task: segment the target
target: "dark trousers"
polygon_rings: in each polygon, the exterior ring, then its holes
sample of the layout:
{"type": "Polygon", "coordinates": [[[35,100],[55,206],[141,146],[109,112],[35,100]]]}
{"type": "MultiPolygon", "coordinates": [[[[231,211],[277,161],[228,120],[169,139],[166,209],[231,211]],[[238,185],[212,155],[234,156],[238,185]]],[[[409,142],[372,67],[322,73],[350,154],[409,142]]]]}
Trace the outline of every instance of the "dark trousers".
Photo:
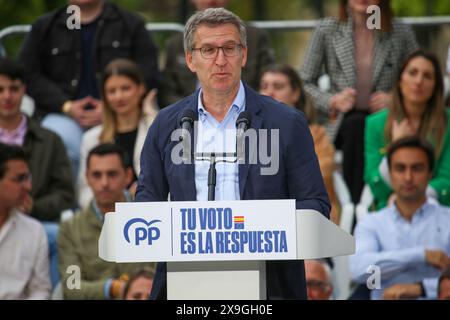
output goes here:
{"type": "Polygon", "coordinates": [[[336,148],[342,150],[343,154],[343,173],[344,179],[350,191],[353,203],[358,203],[364,186],[364,181],[363,177],[364,173],[364,139],[365,119],[369,112],[357,111],[354,110],[347,113],[344,117],[339,129],[335,142],[336,148]]]}

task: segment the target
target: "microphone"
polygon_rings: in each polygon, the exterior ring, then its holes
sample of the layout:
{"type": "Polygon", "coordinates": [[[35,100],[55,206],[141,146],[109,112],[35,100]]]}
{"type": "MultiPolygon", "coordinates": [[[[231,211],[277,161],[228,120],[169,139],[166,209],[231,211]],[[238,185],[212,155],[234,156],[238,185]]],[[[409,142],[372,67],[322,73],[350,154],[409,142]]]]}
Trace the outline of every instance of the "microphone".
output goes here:
{"type": "Polygon", "coordinates": [[[250,127],[251,120],[251,116],[248,112],[244,111],[239,114],[239,115],[236,121],[236,129],[237,127],[236,136],[236,149],[237,161],[240,163],[245,159],[244,142],[243,140],[245,131],[250,127]]]}
{"type": "Polygon", "coordinates": [[[251,121],[251,116],[248,112],[244,111],[240,113],[236,121],[237,135],[238,137],[242,136],[245,131],[249,128],[251,121]]]}
{"type": "Polygon", "coordinates": [[[178,141],[182,141],[186,140],[189,133],[197,116],[195,112],[191,109],[185,109],[182,114],[180,120],[181,130],[181,134],[178,141]]]}

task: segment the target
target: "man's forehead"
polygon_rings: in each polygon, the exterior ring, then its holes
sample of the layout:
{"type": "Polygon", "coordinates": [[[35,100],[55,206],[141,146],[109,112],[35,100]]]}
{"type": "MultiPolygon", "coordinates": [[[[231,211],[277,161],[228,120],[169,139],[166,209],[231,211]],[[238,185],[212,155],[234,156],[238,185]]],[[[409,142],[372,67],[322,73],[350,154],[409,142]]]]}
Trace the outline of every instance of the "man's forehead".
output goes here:
{"type": "Polygon", "coordinates": [[[8,173],[18,174],[19,173],[25,173],[29,172],[28,163],[21,159],[10,159],[12,160],[8,160],[5,164],[5,168],[6,168],[5,172],[8,173]]]}
{"type": "Polygon", "coordinates": [[[109,170],[122,168],[122,165],[121,160],[118,154],[112,154],[100,155],[94,154],[90,157],[89,162],[89,169],[94,170],[109,170]]]}
{"type": "Polygon", "coordinates": [[[204,24],[199,26],[196,31],[195,36],[195,41],[205,42],[216,41],[226,42],[229,41],[239,41],[240,35],[236,26],[230,23],[222,24],[223,25],[212,26],[204,24]]]}
{"type": "Polygon", "coordinates": [[[0,86],[11,85],[11,84],[18,85],[23,85],[24,83],[19,79],[13,79],[6,75],[2,74],[0,74],[0,86]]]}
{"type": "Polygon", "coordinates": [[[427,154],[422,149],[418,148],[402,148],[397,150],[392,154],[391,159],[391,163],[394,164],[414,165],[421,164],[426,164],[428,163],[427,154]]]}

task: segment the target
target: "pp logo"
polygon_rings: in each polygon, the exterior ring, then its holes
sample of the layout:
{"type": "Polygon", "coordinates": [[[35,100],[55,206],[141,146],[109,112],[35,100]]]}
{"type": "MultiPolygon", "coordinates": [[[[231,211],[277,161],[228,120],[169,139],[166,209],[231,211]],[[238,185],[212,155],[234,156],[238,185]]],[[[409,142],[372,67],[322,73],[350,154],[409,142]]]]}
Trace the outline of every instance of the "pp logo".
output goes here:
{"type": "Polygon", "coordinates": [[[134,224],[140,224],[134,230],[134,244],[139,245],[141,241],[146,241],[150,245],[160,237],[160,230],[155,226],[151,226],[154,224],[162,221],[158,220],[153,220],[149,222],[141,218],[134,218],[127,222],[124,228],[124,235],[125,239],[128,243],[132,243],[129,236],[129,231],[130,227],[134,224]]]}

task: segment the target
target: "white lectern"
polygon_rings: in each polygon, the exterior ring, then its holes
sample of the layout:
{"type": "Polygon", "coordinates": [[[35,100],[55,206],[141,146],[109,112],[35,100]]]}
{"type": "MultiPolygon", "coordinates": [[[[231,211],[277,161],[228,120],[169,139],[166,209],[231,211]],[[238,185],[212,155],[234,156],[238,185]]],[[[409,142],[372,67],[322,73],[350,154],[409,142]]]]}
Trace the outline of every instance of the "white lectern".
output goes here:
{"type": "Polygon", "coordinates": [[[355,250],[355,241],[351,236],[315,210],[295,210],[295,200],[260,200],[252,201],[176,202],[130,203],[116,203],[116,212],[107,214],[99,242],[99,255],[104,260],[118,262],[134,262],[157,261],[167,262],[167,299],[209,300],[230,299],[266,299],[266,291],[265,260],[277,260],[312,259],[354,254],[355,250]]]}

